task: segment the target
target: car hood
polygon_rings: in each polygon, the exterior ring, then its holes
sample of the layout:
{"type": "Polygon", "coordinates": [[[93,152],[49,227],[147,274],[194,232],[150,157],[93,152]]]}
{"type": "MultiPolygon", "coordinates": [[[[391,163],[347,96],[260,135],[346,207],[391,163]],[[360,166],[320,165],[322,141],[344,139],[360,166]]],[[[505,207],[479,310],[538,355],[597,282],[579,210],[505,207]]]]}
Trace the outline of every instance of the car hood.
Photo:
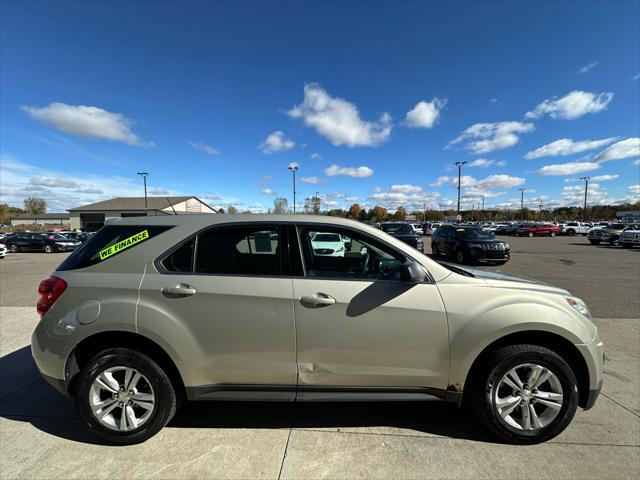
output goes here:
{"type": "MultiPolygon", "coordinates": [[[[553,286],[537,280],[523,277],[518,277],[504,274],[499,272],[495,272],[459,266],[460,265],[451,265],[456,270],[462,270],[472,275],[477,279],[483,280],[489,285],[500,288],[510,288],[523,290],[530,290],[570,296],[571,294],[567,290],[553,286]]],[[[446,266],[448,263],[442,262],[446,266]]]]}

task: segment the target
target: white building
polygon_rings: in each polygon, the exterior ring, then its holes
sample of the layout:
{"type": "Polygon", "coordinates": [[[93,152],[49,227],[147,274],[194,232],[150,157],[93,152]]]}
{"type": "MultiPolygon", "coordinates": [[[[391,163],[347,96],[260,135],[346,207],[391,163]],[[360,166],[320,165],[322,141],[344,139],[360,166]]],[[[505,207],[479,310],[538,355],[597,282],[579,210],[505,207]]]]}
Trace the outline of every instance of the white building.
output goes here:
{"type": "Polygon", "coordinates": [[[175,196],[173,197],[147,197],[147,210],[145,210],[145,197],[119,197],[70,209],[70,229],[96,230],[102,227],[107,220],[117,218],[143,216],[203,213],[217,213],[213,208],[194,196],[175,196]]]}

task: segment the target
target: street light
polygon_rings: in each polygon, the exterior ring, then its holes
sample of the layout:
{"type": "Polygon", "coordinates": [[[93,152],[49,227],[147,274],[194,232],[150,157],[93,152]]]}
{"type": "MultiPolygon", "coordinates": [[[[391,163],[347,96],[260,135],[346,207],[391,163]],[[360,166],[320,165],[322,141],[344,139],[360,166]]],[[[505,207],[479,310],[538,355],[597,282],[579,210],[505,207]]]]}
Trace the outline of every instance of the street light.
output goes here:
{"type": "Polygon", "coordinates": [[[137,172],[137,174],[143,177],[144,185],[144,194],[145,212],[145,216],[148,215],[147,189],[147,180],[148,172],[137,172]]]}
{"type": "Polygon", "coordinates": [[[288,169],[292,171],[293,181],[293,213],[295,216],[296,210],[296,195],[295,178],[296,172],[299,168],[297,163],[294,162],[294,163],[289,164],[288,169]]]}
{"type": "Polygon", "coordinates": [[[457,215],[459,218],[460,214],[460,207],[461,179],[461,169],[463,165],[467,164],[466,160],[461,162],[459,161],[454,163],[458,168],[458,184],[457,188],[458,188],[457,209],[457,215]]]}
{"type": "Polygon", "coordinates": [[[587,200],[588,188],[588,184],[590,177],[588,176],[584,176],[586,177],[580,177],[580,180],[584,180],[585,182],[584,198],[583,217],[583,221],[585,221],[587,217],[586,218],[587,212],[587,200]]]}
{"type": "Polygon", "coordinates": [[[525,188],[519,188],[518,190],[522,191],[521,192],[521,207],[520,211],[521,215],[521,219],[524,220],[524,213],[523,209],[524,197],[525,188]]]}

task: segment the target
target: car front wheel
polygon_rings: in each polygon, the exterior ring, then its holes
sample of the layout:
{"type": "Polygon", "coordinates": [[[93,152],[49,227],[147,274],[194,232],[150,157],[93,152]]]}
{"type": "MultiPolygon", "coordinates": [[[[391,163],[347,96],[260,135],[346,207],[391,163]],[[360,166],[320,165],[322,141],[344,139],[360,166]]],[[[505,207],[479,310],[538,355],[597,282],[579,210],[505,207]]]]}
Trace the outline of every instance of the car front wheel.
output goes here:
{"type": "Polygon", "coordinates": [[[44,248],[44,252],[47,253],[53,253],[54,250],[52,246],[50,245],[45,245],[44,248]]]}
{"type": "Polygon", "coordinates": [[[533,444],[548,440],[559,434],[569,425],[576,411],[578,402],[578,389],[576,377],[570,366],[556,353],[546,348],[535,345],[512,345],[492,352],[477,372],[479,378],[472,379],[471,405],[479,419],[487,428],[502,440],[517,444],[533,444]]]}
{"type": "Polygon", "coordinates": [[[12,244],[11,246],[10,244],[10,251],[13,253],[17,253],[19,252],[19,248],[16,244],[12,244]]]}
{"type": "Polygon", "coordinates": [[[93,357],[81,370],[75,397],[77,409],[83,423],[88,430],[107,443],[119,445],[124,445],[140,443],[153,436],[170,421],[176,410],[176,393],[170,380],[166,374],[155,362],[145,355],[134,350],[120,348],[106,350],[93,357]]]}

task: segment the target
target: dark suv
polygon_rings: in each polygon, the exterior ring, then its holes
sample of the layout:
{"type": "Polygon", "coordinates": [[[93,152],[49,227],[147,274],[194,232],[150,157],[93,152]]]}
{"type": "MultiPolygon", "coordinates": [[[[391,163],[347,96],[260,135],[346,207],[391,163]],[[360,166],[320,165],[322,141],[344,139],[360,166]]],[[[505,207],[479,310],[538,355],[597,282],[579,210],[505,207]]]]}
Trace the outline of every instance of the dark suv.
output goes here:
{"type": "Polygon", "coordinates": [[[489,262],[503,264],[507,262],[510,258],[510,247],[508,243],[494,238],[492,234],[478,227],[466,227],[444,226],[437,229],[432,236],[432,252],[435,257],[444,256],[454,257],[458,263],[462,264],[472,262],[489,262]]]}
{"type": "Polygon", "coordinates": [[[29,233],[19,233],[8,235],[5,240],[7,248],[14,253],[25,251],[36,251],[48,253],[52,253],[58,251],[72,251],[79,246],[81,242],[67,237],[58,233],[44,232],[31,232],[29,233]]]}

